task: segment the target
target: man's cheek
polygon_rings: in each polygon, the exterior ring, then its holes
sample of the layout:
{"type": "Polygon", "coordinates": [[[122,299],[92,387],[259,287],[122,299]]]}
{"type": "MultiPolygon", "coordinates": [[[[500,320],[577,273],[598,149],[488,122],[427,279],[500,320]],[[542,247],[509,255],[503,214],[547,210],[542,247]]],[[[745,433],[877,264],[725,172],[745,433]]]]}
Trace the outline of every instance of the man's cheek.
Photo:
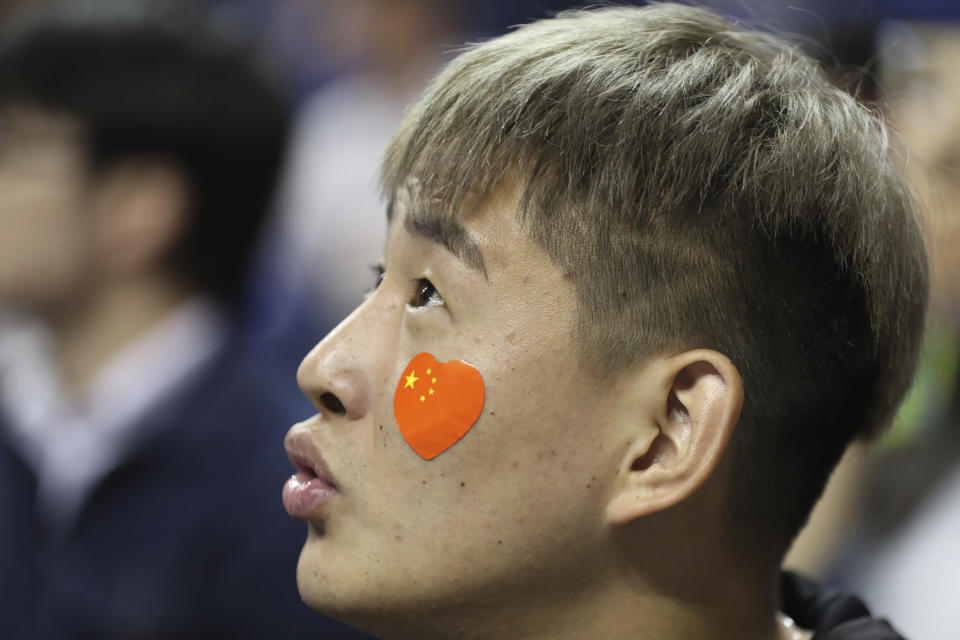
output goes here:
{"type": "Polygon", "coordinates": [[[480,372],[474,365],[462,360],[452,360],[441,363],[430,353],[418,353],[407,365],[397,383],[394,399],[394,412],[399,431],[409,446],[424,459],[431,460],[446,451],[464,437],[477,421],[481,414],[485,399],[484,383],[480,372]]]}

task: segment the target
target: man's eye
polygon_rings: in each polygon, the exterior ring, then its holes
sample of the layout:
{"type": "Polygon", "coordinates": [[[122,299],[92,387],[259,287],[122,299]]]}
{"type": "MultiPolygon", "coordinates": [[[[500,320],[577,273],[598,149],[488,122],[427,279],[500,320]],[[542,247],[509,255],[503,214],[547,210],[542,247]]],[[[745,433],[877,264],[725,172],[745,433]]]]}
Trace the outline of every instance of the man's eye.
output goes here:
{"type": "Polygon", "coordinates": [[[414,295],[409,303],[411,307],[427,307],[444,305],[445,301],[430,281],[425,278],[420,278],[415,283],[414,295]]]}

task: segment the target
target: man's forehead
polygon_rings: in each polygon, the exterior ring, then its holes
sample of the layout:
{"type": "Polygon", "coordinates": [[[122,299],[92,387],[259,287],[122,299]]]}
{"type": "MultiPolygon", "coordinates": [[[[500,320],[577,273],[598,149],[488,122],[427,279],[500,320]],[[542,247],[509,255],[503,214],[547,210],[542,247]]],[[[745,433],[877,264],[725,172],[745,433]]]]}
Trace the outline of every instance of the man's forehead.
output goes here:
{"type": "Polygon", "coordinates": [[[472,269],[480,272],[487,278],[487,272],[484,258],[476,238],[454,217],[423,210],[414,209],[407,212],[403,220],[404,228],[413,235],[440,244],[472,269]]]}
{"type": "Polygon", "coordinates": [[[438,194],[427,195],[419,187],[419,183],[412,179],[403,187],[397,190],[387,203],[387,216],[390,227],[399,222],[407,233],[442,245],[467,265],[488,277],[489,256],[484,257],[487,252],[502,249],[504,231],[519,221],[520,187],[515,181],[504,181],[495,189],[482,193],[478,190],[469,192],[459,203],[438,194]]]}
{"type": "Polygon", "coordinates": [[[400,209],[424,211],[438,215],[457,219],[464,223],[474,218],[496,212],[507,211],[511,214],[516,214],[519,203],[519,195],[529,181],[525,172],[517,171],[502,176],[490,183],[477,184],[460,191],[456,185],[427,185],[415,176],[408,176],[389,196],[386,210],[388,222],[392,220],[395,212],[400,209]]]}
{"type": "Polygon", "coordinates": [[[456,201],[452,198],[440,193],[426,194],[421,187],[419,181],[414,178],[410,178],[391,195],[387,203],[386,212],[388,223],[392,223],[397,215],[407,216],[412,212],[438,217],[457,219],[465,218],[470,207],[465,205],[466,203],[456,201]]]}

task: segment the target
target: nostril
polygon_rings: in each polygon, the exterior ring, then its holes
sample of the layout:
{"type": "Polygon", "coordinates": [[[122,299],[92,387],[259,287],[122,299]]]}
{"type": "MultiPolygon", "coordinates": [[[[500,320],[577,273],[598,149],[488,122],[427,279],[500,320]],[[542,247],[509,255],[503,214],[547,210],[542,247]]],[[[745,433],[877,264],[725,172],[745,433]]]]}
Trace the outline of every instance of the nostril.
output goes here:
{"type": "Polygon", "coordinates": [[[320,399],[323,406],[329,411],[339,416],[345,415],[346,411],[343,405],[336,395],[328,392],[322,395],[320,399]]]}

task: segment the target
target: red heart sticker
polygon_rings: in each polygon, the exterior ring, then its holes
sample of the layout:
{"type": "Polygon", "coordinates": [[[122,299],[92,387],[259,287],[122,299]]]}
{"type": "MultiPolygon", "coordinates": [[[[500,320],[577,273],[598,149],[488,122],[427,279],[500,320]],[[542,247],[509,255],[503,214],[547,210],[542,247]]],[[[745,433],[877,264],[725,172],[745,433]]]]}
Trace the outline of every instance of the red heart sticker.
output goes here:
{"type": "Polygon", "coordinates": [[[484,384],[480,373],[475,366],[462,360],[453,360],[441,363],[430,353],[420,353],[409,362],[397,385],[394,401],[394,411],[399,430],[405,440],[422,458],[430,460],[449,448],[463,437],[479,417],[484,403],[484,384]]]}

